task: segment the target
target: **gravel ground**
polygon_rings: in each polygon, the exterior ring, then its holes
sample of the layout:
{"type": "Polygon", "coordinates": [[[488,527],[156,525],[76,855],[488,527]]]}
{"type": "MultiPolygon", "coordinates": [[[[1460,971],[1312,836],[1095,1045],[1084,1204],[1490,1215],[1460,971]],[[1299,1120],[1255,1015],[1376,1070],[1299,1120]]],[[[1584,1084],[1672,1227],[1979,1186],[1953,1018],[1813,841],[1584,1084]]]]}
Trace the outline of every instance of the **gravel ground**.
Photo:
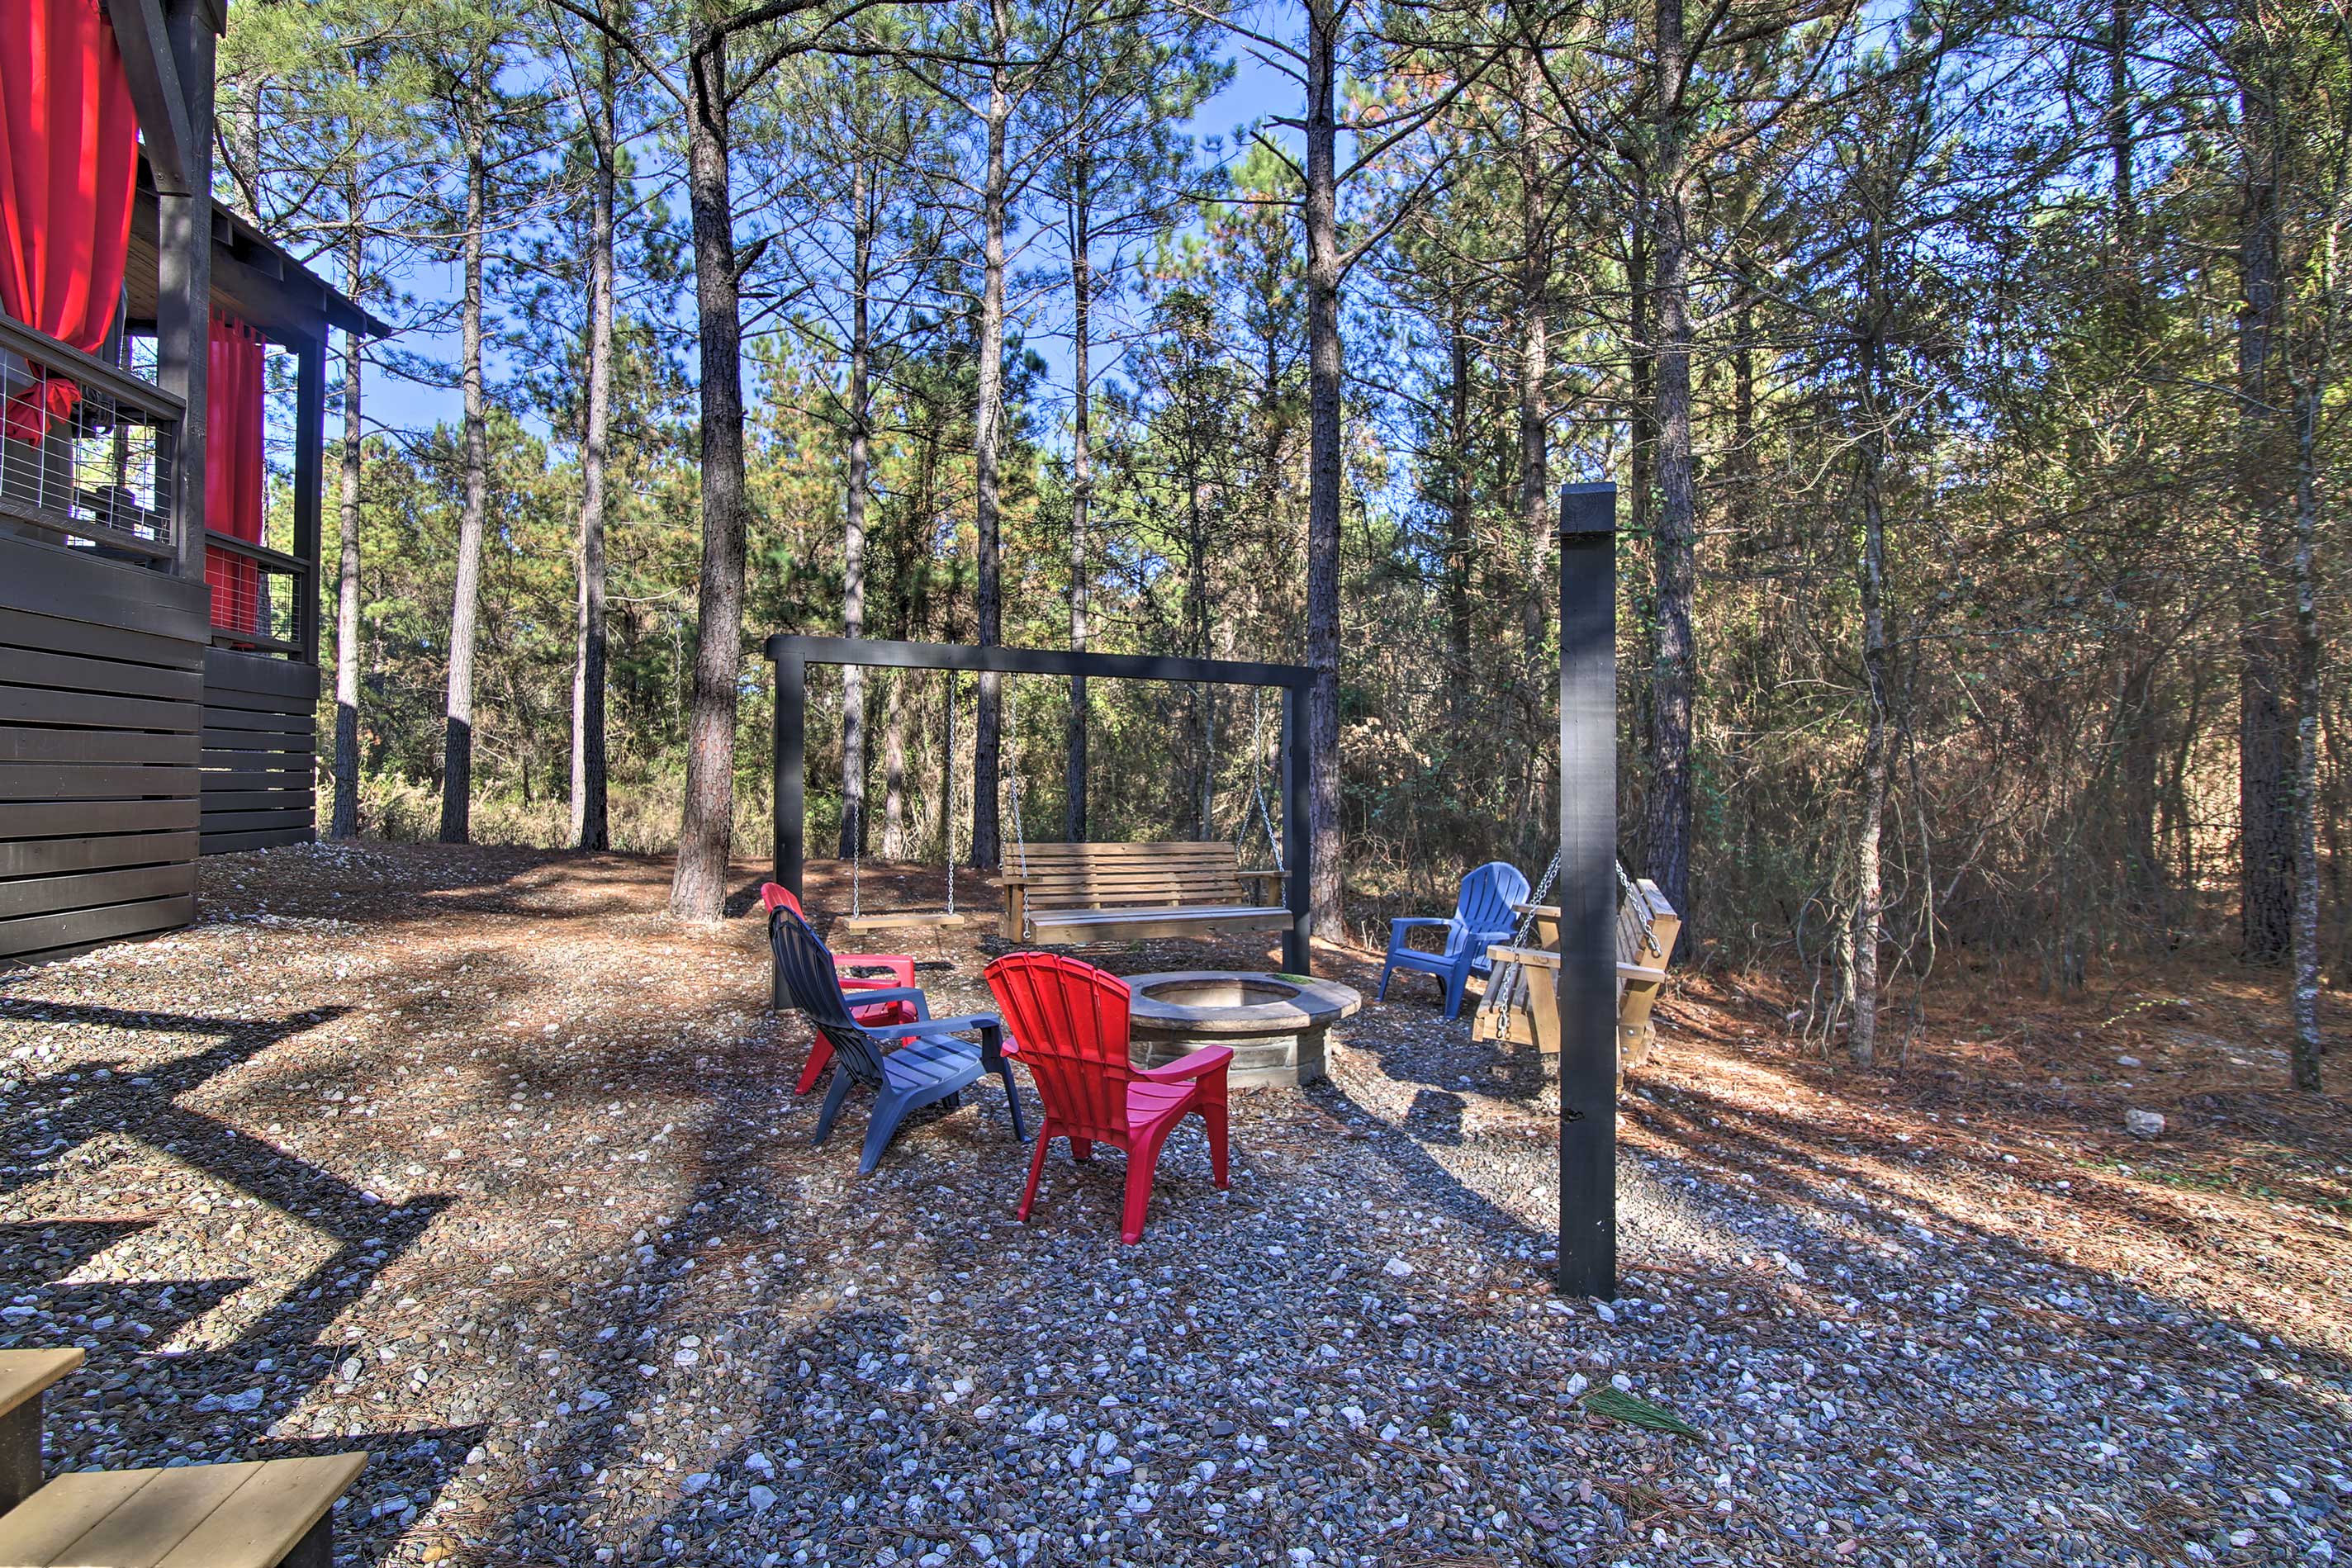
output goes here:
{"type": "MultiPolygon", "coordinates": [[[[90,1362],[51,1399],[52,1469],[368,1448],[375,1458],[340,1514],[341,1561],[373,1563],[2080,1563],[2328,1562],[2344,1544],[2352,1498],[2345,1307],[2326,1280],[2350,1256],[2341,1198],[2178,1191],[1964,1095],[1840,1085],[1751,1041],[1738,1009],[1671,1009],[1662,1063],[1634,1080],[1620,1177],[1624,1292],[1614,1303],[1558,1301],[1546,1287],[1555,1107],[1537,1073],[1474,1045],[1409,984],[1335,1036],[1332,1083],[1238,1099],[1232,1190],[1214,1191],[1197,1130],[1171,1144],[1144,1243],[1118,1245],[1118,1159],[1081,1173],[1057,1152],[1033,1226],[1011,1220],[1024,1168],[992,1085],[902,1134],[873,1178],[856,1178],[857,1114],[826,1149],[808,1146],[816,1105],[790,1094],[806,1032],[766,1014],[764,949],[753,917],[698,934],[660,917],[665,868],[628,858],[374,845],[306,847],[207,862],[203,926],[0,977],[0,1346],[80,1343],[90,1362]],[[1703,1434],[1685,1438],[1611,1423],[1576,1397],[1611,1381],[1671,1408],[1703,1434]]],[[[970,944],[928,951],[935,1012],[982,1003],[970,944]]],[[[1129,971],[1202,959],[1181,946],[1117,955],[1129,971]]],[[[1332,971],[1370,986],[1363,955],[1332,954],[1332,971]]]]}

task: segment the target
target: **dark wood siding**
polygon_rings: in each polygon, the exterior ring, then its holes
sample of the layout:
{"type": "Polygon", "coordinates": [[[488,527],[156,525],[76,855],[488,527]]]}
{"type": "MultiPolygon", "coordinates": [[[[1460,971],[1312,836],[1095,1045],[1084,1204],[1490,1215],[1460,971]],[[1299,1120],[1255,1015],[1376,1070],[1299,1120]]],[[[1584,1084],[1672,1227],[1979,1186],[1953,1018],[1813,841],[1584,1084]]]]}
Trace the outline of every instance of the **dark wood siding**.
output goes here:
{"type": "Polygon", "coordinates": [[[215,647],[205,654],[200,753],[202,774],[202,851],[208,854],[311,841],[315,836],[315,715],[320,681],[315,665],[215,647]]]}
{"type": "Polygon", "coordinates": [[[46,542],[0,536],[0,960],[14,960],[181,926],[193,918],[203,735],[203,685],[209,601],[203,584],[46,542]]]}

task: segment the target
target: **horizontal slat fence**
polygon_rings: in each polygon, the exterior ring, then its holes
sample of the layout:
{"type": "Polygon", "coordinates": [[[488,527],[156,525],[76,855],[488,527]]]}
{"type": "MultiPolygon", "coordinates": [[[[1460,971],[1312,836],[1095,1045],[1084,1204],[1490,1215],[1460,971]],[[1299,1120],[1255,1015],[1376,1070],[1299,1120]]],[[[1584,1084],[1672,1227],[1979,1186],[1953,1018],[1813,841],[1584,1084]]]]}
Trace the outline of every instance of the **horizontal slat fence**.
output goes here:
{"type": "Polygon", "coordinates": [[[35,957],[114,938],[173,929],[193,919],[199,827],[205,653],[209,632],[205,586],[81,548],[0,535],[0,962],[35,957]]]}
{"type": "Polygon", "coordinates": [[[201,851],[209,854],[308,841],[315,838],[315,714],[320,683],[315,665],[215,647],[205,655],[201,746],[202,789],[201,851]]]}

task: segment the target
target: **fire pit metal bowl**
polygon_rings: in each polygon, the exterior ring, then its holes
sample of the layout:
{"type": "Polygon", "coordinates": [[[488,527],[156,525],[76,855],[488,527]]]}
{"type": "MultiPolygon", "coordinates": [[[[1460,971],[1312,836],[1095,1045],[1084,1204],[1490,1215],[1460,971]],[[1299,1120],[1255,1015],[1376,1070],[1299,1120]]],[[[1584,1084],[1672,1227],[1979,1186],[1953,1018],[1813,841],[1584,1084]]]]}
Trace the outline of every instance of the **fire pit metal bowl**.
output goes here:
{"type": "Polygon", "coordinates": [[[1235,1052],[1228,1081],[1234,1087],[1294,1087],[1324,1078],[1326,1033],[1330,1023],[1356,1015],[1363,1002],[1358,990],[1331,982],[1270,973],[1180,971],[1125,977],[1129,988],[1132,1051],[1139,1065],[1157,1068],[1207,1045],[1229,1045],[1235,1052]]]}

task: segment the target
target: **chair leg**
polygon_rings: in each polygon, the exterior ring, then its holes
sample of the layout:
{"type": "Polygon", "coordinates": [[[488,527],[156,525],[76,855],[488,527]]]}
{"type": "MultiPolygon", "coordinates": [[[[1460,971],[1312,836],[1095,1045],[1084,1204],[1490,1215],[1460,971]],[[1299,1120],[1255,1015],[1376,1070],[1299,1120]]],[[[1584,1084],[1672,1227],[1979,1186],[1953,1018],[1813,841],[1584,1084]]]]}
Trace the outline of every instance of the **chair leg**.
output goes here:
{"type": "Polygon", "coordinates": [[[861,1176],[870,1174],[878,1163],[898,1126],[912,1107],[906,1098],[885,1090],[877,1095],[870,1118],[861,1156],[859,1173],[861,1176]]]}
{"type": "Polygon", "coordinates": [[[1081,1163],[1090,1161],[1093,1155],[1093,1145],[1090,1140],[1071,1136],[1069,1142],[1074,1161],[1081,1163]]]}
{"type": "Polygon", "coordinates": [[[1028,1220],[1038,1188],[1050,1142],[1055,1133],[1050,1121],[1041,1128],[1036,1139],[1024,1191],[1017,1211],[1017,1220],[1024,1224],[1028,1220]]]}
{"type": "Polygon", "coordinates": [[[1391,957],[1384,960],[1375,1000],[1384,1001],[1386,990],[1394,968],[1393,959],[1391,957]]]}
{"type": "Polygon", "coordinates": [[[1129,1145],[1122,1218],[1122,1243],[1131,1245],[1139,1242],[1155,1179],[1157,1160],[1169,1129],[1164,1124],[1158,1134],[1146,1142],[1129,1145]]]}
{"type": "Polygon", "coordinates": [[[1444,1018],[1449,1020],[1456,1019],[1463,1002],[1468,972],[1467,963],[1453,968],[1444,978],[1445,996],[1444,1018]]]}
{"type": "Polygon", "coordinates": [[[1009,1061],[1000,1062],[997,1071],[1003,1082],[1015,1142],[1025,1141],[1025,1134],[1017,1088],[1009,1061]]]}
{"type": "Polygon", "coordinates": [[[1204,1103],[1200,1109],[1210,1150],[1213,1184],[1219,1189],[1229,1188],[1228,1109],[1226,1103],[1204,1103]]]}
{"type": "Polygon", "coordinates": [[[830,1062],[833,1053],[830,1042],[820,1032],[814,1038],[807,1059],[796,1084],[795,1095],[805,1096],[815,1087],[819,1078],[830,1062]]]}
{"type": "Polygon", "coordinates": [[[833,1069],[832,1080],[821,1109],[819,1120],[812,1143],[819,1146],[826,1142],[847,1096],[852,1081],[844,1065],[835,1062],[833,1069]]]}

